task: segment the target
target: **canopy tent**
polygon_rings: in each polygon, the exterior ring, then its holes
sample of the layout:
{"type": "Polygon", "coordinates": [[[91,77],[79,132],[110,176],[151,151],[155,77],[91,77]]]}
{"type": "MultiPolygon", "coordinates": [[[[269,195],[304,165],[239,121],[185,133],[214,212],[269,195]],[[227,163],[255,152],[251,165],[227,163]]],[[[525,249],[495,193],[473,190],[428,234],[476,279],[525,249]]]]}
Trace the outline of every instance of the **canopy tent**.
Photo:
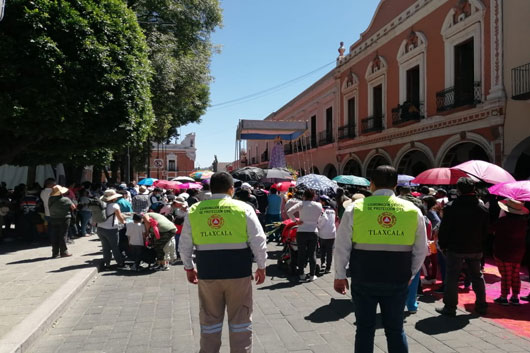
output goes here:
{"type": "Polygon", "coordinates": [[[284,121],[262,120],[240,120],[237,130],[236,136],[237,140],[273,140],[278,136],[283,140],[293,140],[301,136],[308,128],[308,123],[305,121],[284,121]]]}

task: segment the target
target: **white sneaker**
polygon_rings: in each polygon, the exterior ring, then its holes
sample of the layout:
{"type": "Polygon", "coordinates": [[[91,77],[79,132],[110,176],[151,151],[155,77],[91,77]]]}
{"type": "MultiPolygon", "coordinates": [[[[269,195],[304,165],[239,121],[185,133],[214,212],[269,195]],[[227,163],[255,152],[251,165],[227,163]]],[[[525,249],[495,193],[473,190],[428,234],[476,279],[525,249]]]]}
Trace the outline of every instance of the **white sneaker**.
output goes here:
{"type": "Polygon", "coordinates": [[[315,275],[311,276],[309,278],[310,283],[311,282],[317,280],[318,277],[315,275]]]}

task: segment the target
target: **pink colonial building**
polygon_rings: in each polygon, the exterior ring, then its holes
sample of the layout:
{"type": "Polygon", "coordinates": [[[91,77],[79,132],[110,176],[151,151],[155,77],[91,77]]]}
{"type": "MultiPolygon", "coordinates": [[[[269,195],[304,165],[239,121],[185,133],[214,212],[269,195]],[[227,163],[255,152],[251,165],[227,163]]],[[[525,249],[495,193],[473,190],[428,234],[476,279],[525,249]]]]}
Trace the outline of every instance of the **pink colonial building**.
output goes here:
{"type": "MultiPolygon", "coordinates": [[[[401,174],[415,175],[428,168],[455,165],[470,159],[480,159],[501,165],[509,151],[504,151],[504,127],[506,98],[503,81],[502,42],[502,0],[381,0],[368,28],[348,50],[341,44],[336,67],[276,112],[265,119],[275,121],[307,121],[309,128],[297,141],[283,141],[287,165],[304,173],[315,172],[332,177],[338,174],[370,175],[371,170],[382,164],[393,164],[401,174]]],[[[273,141],[247,141],[246,157],[249,165],[266,166],[273,141]]]]}

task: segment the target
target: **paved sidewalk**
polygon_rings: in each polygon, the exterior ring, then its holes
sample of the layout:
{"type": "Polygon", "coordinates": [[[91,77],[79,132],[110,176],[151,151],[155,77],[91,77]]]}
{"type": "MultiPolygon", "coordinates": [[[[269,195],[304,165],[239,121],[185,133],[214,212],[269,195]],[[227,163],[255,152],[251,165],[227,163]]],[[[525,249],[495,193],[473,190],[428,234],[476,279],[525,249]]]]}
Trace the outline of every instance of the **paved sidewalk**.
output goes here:
{"type": "Polygon", "coordinates": [[[51,259],[51,246],[42,243],[32,246],[15,242],[2,242],[0,249],[0,352],[24,351],[39,335],[45,332],[67,307],[70,301],[83,288],[85,283],[97,273],[94,260],[100,257],[100,242],[96,235],[75,240],[75,244],[67,245],[73,256],[66,258],[51,259]]]}
{"type": "MultiPolygon", "coordinates": [[[[121,352],[136,353],[190,353],[198,351],[199,332],[197,287],[187,283],[181,266],[177,266],[166,272],[144,272],[137,274],[126,271],[100,273],[89,285],[55,324],[29,351],[37,353],[77,352],[82,353],[121,352]]],[[[291,352],[306,353],[337,353],[353,351],[355,317],[349,296],[341,296],[333,291],[331,274],[325,275],[314,282],[301,284],[291,280],[275,267],[275,259],[270,259],[267,280],[254,291],[255,301],[253,324],[254,332],[254,353],[283,353],[291,352]]],[[[432,297],[427,296],[422,299],[418,313],[407,318],[405,323],[411,352],[463,352],[467,353],[488,352],[530,352],[530,338],[516,335],[492,320],[478,317],[465,311],[459,311],[457,319],[438,316],[433,309],[441,304],[432,297]]],[[[376,332],[375,352],[386,352],[386,340],[380,323],[376,332]]],[[[229,352],[227,328],[225,323],[221,353],[229,352]]],[[[278,254],[279,247],[269,244],[271,255],[278,254]]]]}

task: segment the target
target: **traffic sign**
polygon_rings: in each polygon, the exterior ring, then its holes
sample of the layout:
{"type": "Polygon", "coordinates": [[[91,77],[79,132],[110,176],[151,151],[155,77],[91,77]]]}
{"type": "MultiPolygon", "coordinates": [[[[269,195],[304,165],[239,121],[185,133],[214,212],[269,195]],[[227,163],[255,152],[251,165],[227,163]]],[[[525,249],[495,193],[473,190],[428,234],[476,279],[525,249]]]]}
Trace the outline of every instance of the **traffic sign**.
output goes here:
{"type": "Polygon", "coordinates": [[[154,159],[153,162],[154,167],[158,168],[162,168],[163,166],[163,160],[161,159],[154,159]]]}

